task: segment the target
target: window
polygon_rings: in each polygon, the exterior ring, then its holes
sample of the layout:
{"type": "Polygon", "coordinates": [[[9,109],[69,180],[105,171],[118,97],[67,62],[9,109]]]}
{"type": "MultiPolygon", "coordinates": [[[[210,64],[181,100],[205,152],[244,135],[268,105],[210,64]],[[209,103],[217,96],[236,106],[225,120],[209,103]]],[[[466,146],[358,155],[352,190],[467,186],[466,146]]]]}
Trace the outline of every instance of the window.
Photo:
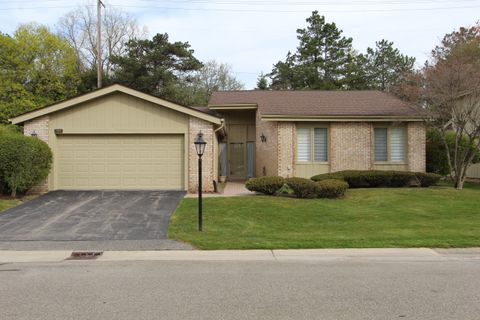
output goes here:
{"type": "Polygon", "coordinates": [[[327,129],[325,128],[315,128],[314,131],[314,160],[317,161],[321,161],[326,162],[327,160],[327,129]]]}
{"type": "Polygon", "coordinates": [[[391,129],[390,141],[391,147],[391,161],[404,161],[405,159],[405,132],[404,128],[400,127],[396,127],[391,129]]]}
{"type": "Polygon", "coordinates": [[[387,132],[387,128],[375,128],[374,131],[374,145],[375,161],[388,161],[388,149],[387,142],[388,144],[387,132]]]}
{"type": "Polygon", "coordinates": [[[308,128],[299,128],[297,131],[298,151],[297,158],[298,156],[298,161],[310,161],[311,155],[311,138],[310,129],[308,128]]]}
{"type": "Polygon", "coordinates": [[[405,161],[405,146],[406,148],[405,127],[391,127],[387,128],[374,128],[374,157],[375,161],[384,162],[390,161],[393,162],[401,162],[405,161]]]}
{"type": "Polygon", "coordinates": [[[297,161],[302,162],[309,162],[311,161],[324,162],[328,161],[328,132],[327,128],[297,128],[297,161]]]}

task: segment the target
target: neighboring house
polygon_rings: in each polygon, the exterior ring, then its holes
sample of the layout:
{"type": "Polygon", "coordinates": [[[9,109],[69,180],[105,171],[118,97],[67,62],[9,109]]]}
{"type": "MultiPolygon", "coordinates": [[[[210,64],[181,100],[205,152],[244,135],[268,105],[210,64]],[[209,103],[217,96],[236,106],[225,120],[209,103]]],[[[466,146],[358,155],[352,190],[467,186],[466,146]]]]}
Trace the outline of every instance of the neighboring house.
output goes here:
{"type": "Polygon", "coordinates": [[[467,170],[467,178],[474,179],[480,179],[480,163],[478,163],[471,165],[467,170]]]}
{"type": "Polygon", "coordinates": [[[214,183],[220,178],[244,180],[253,176],[272,175],[309,177],[315,174],[348,169],[367,169],[425,171],[425,127],[417,109],[388,94],[376,91],[248,91],[214,92],[208,107],[194,108],[182,106],[117,84],[12,118],[13,124],[23,124],[25,135],[35,135],[49,144],[54,154],[53,168],[46,184],[40,186],[42,191],[62,189],[179,189],[193,192],[197,190],[197,157],[193,143],[198,132],[202,131],[207,144],[203,160],[203,190],[212,192],[214,183]]]}

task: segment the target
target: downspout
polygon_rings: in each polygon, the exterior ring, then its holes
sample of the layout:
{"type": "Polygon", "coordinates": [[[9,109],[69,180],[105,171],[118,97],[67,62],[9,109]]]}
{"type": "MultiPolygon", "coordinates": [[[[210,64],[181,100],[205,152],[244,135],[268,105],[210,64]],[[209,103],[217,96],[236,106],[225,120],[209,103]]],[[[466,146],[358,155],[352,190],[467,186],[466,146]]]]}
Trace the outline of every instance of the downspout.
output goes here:
{"type": "MultiPolygon", "coordinates": [[[[224,119],[221,119],[221,124],[218,128],[214,130],[214,134],[215,136],[217,132],[221,130],[224,130],[225,124],[225,123],[224,119]]],[[[218,193],[218,189],[217,182],[216,180],[213,181],[214,185],[214,192],[217,193],[218,193]]],[[[218,175],[221,173],[217,172],[218,175]]],[[[225,132],[223,132],[224,134],[225,136],[225,132]]],[[[218,148],[219,148],[218,144],[217,147],[218,148]]],[[[217,161],[219,161],[218,158],[217,161]]]]}
{"type": "Polygon", "coordinates": [[[213,133],[216,133],[220,130],[224,128],[225,124],[225,123],[224,119],[221,119],[221,123],[220,127],[219,127],[213,131],[215,132],[213,133]]]}

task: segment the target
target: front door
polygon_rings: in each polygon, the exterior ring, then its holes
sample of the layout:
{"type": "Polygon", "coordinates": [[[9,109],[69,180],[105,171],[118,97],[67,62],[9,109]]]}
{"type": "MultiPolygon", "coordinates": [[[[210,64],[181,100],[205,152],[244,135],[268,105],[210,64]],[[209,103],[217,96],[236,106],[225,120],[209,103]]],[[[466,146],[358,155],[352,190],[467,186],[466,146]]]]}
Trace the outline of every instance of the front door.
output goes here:
{"type": "Polygon", "coordinates": [[[229,158],[229,177],[236,179],[245,179],[246,175],[246,150],[247,126],[239,124],[233,124],[228,126],[229,158]]]}
{"type": "Polygon", "coordinates": [[[230,178],[244,179],[246,175],[245,164],[245,144],[241,142],[233,142],[229,144],[230,168],[230,178]]]}

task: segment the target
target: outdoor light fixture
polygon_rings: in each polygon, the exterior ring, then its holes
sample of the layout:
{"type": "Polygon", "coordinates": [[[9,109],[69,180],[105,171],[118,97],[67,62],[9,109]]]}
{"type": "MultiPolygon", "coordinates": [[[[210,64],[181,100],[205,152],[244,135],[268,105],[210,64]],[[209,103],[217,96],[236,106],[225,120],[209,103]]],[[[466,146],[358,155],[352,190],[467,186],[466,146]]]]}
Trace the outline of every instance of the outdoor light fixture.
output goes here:
{"type": "Polygon", "coordinates": [[[261,142],[264,143],[268,140],[267,139],[266,136],[262,133],[260,137],[261,138],[261,142]]]}
{"type": "Polygon", "coordinates": [[[34,131],[31,133],[31,137],[37,138],[38,136],[38,134],[34,131]]]}
{"type": "Polygon", "coordinates": [[[202,175],[202,157],[204,153],[205,149],[206,143],[203,138],[203,133],[200,131],[197,135],[197,136],[194,142],[195,147],[198,157],[198,227],[199,231],[202,231],[202,175]]]}
{"type": "Polygon", "coordinates": [[[203,156],[205,148],[206,143],[203,138],[203,133],[200,131],[197,135],[197,136],[194,143],[198,157],[200,158],[203,156]]]}

